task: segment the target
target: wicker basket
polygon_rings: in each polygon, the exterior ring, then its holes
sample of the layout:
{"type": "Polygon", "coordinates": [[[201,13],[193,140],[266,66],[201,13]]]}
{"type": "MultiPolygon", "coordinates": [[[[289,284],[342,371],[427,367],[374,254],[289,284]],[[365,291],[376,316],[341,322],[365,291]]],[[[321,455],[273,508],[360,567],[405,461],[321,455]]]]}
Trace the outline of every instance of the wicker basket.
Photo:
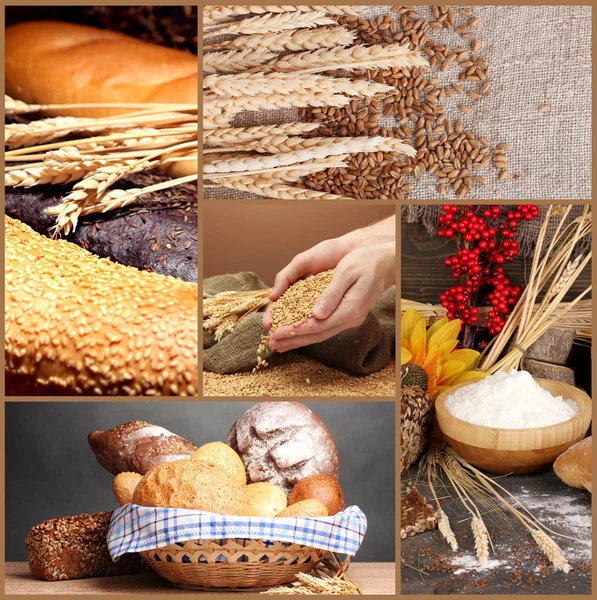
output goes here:
{"type": "Polygon", "coordinates": [[[139,552],[145,561],[159,574],[178,586],[189,589],[224,588],[261,588],[284,584],[294,580],[297,572],[310,572],[326,555],[327,551],[293,543],[255,539],[228,538],[216,540],[198,540],[176,543],[162,548],[139,552]]]}

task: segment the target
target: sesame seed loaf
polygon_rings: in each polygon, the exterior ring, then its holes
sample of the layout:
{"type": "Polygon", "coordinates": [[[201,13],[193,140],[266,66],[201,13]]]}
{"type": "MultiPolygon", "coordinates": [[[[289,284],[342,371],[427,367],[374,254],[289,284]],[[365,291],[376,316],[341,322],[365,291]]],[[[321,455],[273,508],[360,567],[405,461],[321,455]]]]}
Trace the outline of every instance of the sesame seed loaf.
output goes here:
{"type": "Polygon", "coordinates": [[[29,532],[25,542],[27,547],[29,568],[33,576],[42,580],[51,581],[133,574],[147,572],[151,570],[138,554],[126,554],[116,562],[112,561],[107,546],[106,539],[112,512],[97,513],[51,519],[33,527],[29,532]]]}
{"type": "Polygon", "coordinates": [[[101,395],[197,395],[198,386],[198,290],[195,284],[113,263],[107,259],[101,259],[67,241],[45,238],[20,221],[5,217],[6,304],[5,309],[5,356],[7,374],[34,382],[39,389],[46,387],[68,394],[101,395]]]}
{"type": "Polygon", "coordinates": [[[288,494],[300,480],[311,475],[323,473],[337,478],[339,473],[339,459],[335,443],[329,431],[318,417],[306,406],[293,402],[261,402],[252,406],[234,423],[228,435],[227,442],[240,456],[245,466],[249,483],[268,481],[282,487],[288,494]]]}

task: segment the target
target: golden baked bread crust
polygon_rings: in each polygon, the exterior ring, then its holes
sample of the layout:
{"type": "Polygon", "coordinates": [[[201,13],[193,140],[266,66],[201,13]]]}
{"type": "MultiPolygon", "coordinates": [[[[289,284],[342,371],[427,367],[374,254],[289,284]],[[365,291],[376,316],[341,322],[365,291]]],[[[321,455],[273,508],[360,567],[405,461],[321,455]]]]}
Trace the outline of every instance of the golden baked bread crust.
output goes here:
{"type": "Polygon", "coordinates": [[[323,474],[318,474],[307,477],[299,482],[293,489],[290,495],[289,504],[292,505],[307,499],[316,499],[321,501],[326,507],[329,515],[333,515],[345,508],[344,496],[341,488],[337,480],[333,477],[323,474]]]}
{"type": "Polygon", "coordinates": [[[259,482],[245,486],[245,492],[246,510],[245,514],[248,516],[254,516],[272,518],[279,514],[283,510],[287,507],[288,501],[287,497],[283,489],[276,485],[268,482],[259,482]]]}
{"type": "Polygon", "coordinates": [[[246,474],[242,460],[232,448],[222,442],[211,442],[201,446],[190,456],[194,460],[205,460],[221,467],[235,479],[241,485],[246,485],[246,474]]]}
{"type": "Polygon", "coordinates": [[[328,512],[324,504],[320,501],[316,499],[308,499],[296,503],[289,506],[278,514],[277,517],[281,518],[286,517],[323,517],[328,516],[328,512]]]}
{"type": "Polygon", "coordinates": [[[116,476],[113,481],[113,492],[120,506],[133,502],[133,498],[134,492],[138,484],[144,476],[137,473],[129,472],[124,472],[117,475],[116,476]]]}

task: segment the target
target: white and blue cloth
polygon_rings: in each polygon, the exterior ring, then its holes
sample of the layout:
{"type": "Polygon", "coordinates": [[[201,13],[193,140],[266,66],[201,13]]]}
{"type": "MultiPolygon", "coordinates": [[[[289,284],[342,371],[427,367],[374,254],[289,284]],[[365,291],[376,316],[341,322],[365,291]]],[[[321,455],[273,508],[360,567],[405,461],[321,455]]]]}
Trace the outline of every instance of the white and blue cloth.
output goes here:
{"type": "Polygon", "coordinates": [[[367,527],[367,520],[363,512],[356,506],[352,506],[330,517],[308,518],[269,518],[221,515],[202,511],[176,508],[146,507],[128,503],[116,510],[112,516],[107,539],[109,552],[114,561],[126,553],[145,551],[187,541],[233,538],[265,540],[295,543],[347,555],[354,556],[362,543],[367,527]]]}

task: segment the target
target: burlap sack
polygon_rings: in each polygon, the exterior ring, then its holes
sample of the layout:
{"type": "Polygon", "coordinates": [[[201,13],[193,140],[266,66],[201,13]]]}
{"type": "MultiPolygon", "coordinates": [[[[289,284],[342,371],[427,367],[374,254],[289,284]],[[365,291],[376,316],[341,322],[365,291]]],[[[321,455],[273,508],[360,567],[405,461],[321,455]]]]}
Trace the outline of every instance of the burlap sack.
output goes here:
{"type": "MultiPolygon", "coordinates": [[[[324,342],[301,348],[301,352],[326,365],[344,370],[352,375],[363,376],[379,371],[391,361],[395,351],[395,286],[393,286],[380,297],[363,324],[356,328],[347,330],[324,342]]],[[[257,364],[257,351],[262,335],[267,332],[262,327],[262,311],[250,315],[240,322],[232,332],[224,336],[220,342],[216,342],[214,335],[204,331],[203,344],[203,366],[205,370],[222,374],[227,374],[251,369],[257,364]]],[[[213,294],[224,291],[244,291],[262,289],[267,287],[254,273],[246,272],[212,277],[204,280],[204,293],[213,294]]]]}

